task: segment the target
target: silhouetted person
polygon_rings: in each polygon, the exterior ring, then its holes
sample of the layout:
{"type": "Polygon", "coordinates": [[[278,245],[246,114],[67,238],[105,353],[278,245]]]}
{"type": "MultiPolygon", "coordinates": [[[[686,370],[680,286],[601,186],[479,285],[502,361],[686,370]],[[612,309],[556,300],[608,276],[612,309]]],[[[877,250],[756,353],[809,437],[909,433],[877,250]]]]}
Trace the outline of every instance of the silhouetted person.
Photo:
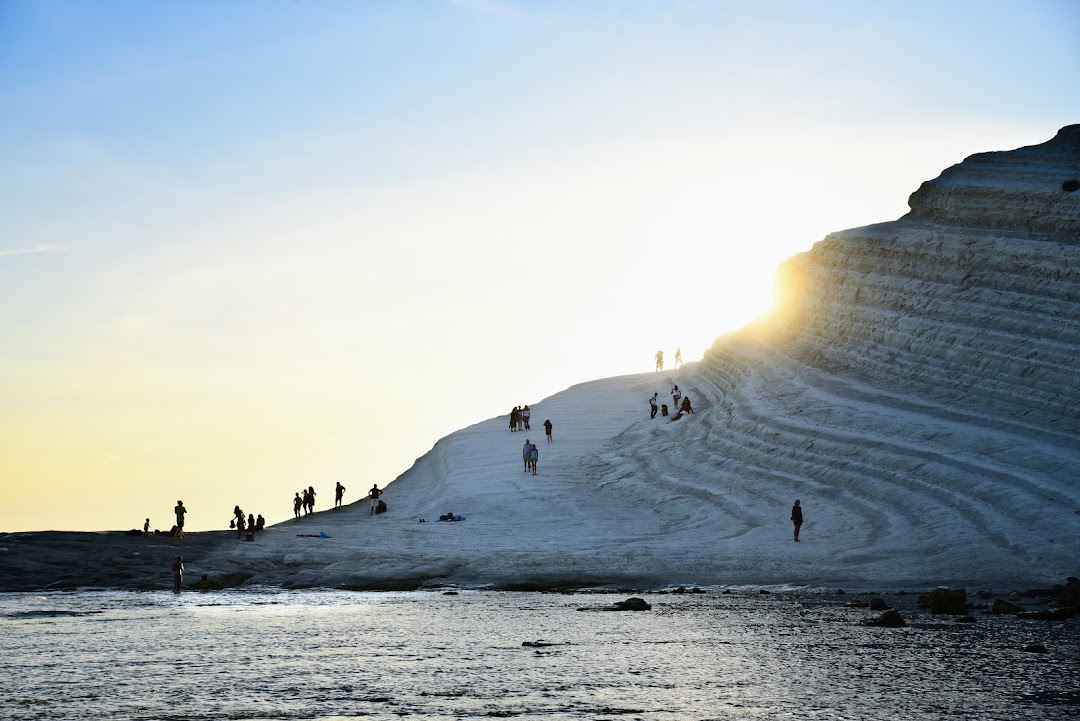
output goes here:
{"type": "Polygon", "coordinates": [[[796,499],[791,511],[791,519],[794,525],[794,541],[799,543],[799,536],[800,528],[803,522],[803,515],[800,500],[796,499]]]}
{"type": "Polygon", "coordinates": [[[343,494],[346,489],[340,482],[337,481],[335,491],[335,509],[341,508],[342,504],[343,494]]]}
{"type": "Polygon", "coordinates": [[[545,429],[546,437],[548,443],[553,443],[552,432],[552,424],[550,420],[545,420],[543,425],[545,429]]]}
{"type": "Polygon", "coordinates": [[[371,509],[369,515],[376,513],[380,496],[382,493],[376,483],[369,492],[369,496],[371,500],[371,509]]]}
{"type": "Polygon", "coordinates": [[[177,537],[183,537],[183,533],[185,517],[187,510],[184,506],[182,501],[178,500],[177,505],[174,509],[176,517],[177,537]]]}
{"type": "Polygon", "coordinates": [[[149,534],[150,524],[149,518],[147,518],[144,523],[143,530],[144,535],[145,535],[149,534]]]}
{"type": "Polygon", "coordinates": [[[172,565],[173,583],[173,591],[175,594],[179,594],[181,590],[182,577],[184,568],[183,557],[178,555],[172,565]]]}
{"type": "Polygon", "coordinates": [[[300,520],[301,514],[301,509],[304,504],[303,500],[299,492],[297,492],[294,499],[293,503],[294,507],[294,517],[296,520],[300,520]]]}

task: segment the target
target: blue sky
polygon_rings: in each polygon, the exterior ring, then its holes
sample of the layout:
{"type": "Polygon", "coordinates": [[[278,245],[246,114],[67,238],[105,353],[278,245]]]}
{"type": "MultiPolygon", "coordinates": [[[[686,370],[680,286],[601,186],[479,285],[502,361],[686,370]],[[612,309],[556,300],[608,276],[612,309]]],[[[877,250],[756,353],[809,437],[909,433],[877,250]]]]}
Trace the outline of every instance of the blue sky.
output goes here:
{"type": "MultiPolygon", "coordinates": [[[[75,528],[89,505],[109,528],[183,486],[193,499],[222,487],[288,502],[299,478],[386,483],[447,432],[592,378],[650,369],[657,346],[695,360],[710,343],[767,307],[773,268],[831,231],[899,217],[912,190],[969,154],[1047,141],[1060,126],[1080,121],[1080,4],[1064,1],[883,3],[781,0],[694,2],[22,2],[0,0],[0,439],[0,485],[27,496],[42,486],[69,489],[72,510],[53,511],[75,528]],[[114,510],[100,500],[103,487],[131,497],[132,509],[114,510]],[[418,416],[404,425],[384,421],[406,409],[418,416]]],[[[0,512],[0,531],[52,521],[0,512]]]]}

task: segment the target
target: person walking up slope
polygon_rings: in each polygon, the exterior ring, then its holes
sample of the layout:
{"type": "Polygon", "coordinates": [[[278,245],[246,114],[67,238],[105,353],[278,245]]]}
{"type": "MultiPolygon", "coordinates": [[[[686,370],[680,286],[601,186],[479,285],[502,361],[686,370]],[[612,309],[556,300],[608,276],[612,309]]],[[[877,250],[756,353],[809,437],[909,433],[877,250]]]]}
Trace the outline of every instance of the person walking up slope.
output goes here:
{"type": "Polygon", "coordinates": [[[378,487],[376,483],[369,492],[369,497],[371,500],[371,509],[369,515],[375,514],[377,510],[380,496],[382,492],[378,487]]]}
{"type": "Polygon", "coordinates": [[[530,467],[530,454],[532,447],[532,445],[529,439],[526,439],[522,450],[522,454],[524,466],[523,472],[527,472],[530,467]]]}

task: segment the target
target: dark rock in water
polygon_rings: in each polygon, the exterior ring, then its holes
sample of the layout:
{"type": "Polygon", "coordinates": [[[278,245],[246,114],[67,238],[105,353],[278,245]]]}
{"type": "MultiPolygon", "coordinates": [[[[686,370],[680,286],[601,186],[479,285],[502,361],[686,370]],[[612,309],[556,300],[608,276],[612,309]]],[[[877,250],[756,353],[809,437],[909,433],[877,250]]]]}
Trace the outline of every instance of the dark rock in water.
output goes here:
{"type": "Polygon", "coordinates": [[[580,607],[576,609],[579,611],[640,611],[651,610],[651,604],[640,598],[636,597],[632,597],[622,601],[616,602],[610,606],[602,607],[580,607]]]}
{"type": "Polygon", "coordinates": [[[870,608],[870,603],[863,599],[857,599],[852,601],[845,604],[844,603],[845,607],[854,608],[870,608]]]}
{"type": "Polygon", "coordinates": [[[733,592],[729,589],[726,589],[721,593],[726,594],[730,594],[733,592]]]}
{"type": "Polygon", "coordinates": [[[838,589],[835,591],[835,595],[846,595],[846,592],[842,589],[838,589]]]}
{"type": "Polygon", "coordinates": [[[996,599],[990,609],[990,613],[998,615],[1017,614],[1026,610],[1023,607],[1009,602],[1002,599],[996,599]]]}
{"type": "Polygon", "coordinates": [[[672,590],[671,593],[676,594],[683,594],[687,593],[687,590],[685,586],[681,586],[672,590]]]}
{"type": "Polygon", "coordinates": [[[636,597],[632,597],[623,601],[617,602],[613,605],[619,610],[639,611],[646,610],[651,610],[652,606],[643,599],[636,597]]]}
{"type": "Polygon", "coordinates": [[[770,593],[771,592],[765,589],[762,589],[758,591],[760,595],[769,595],[770,593]]]}
{"type": "Polygon", "coordinates": [[[525,641],[521,643],[522,647],[534,647],[534,648],[555,646],[560,644],[549,642],[540,639],[536,641],[525,641]]]}
{"type": "Polygon", "coordinates": [[[957,623],[968,623],[972,624],[976,623],[976,617],[969,615],[962,615],[964,616],[959,616],[955,619],[957,623]]]}
{"type": "Polygon", "coordinates": [[[980,599],[989,599],[993,597],[993,593],[989,591],[983,590],[977,593],[977,597],[980,599]]]}
{"type": "Polygon", "coordinates": [[[963,615],[967,613],[969,609],[965,589],[936,588],[928,594],[928,605],[932,614],[948,614],[963,615]]]}
{"type": "Polygon", "coordinates": [[[1048,653],[1048,649],[1044,644],[1038,643],[1029,643],[1024,646],[1023,650],[1024,652],[1039,653],[1048,653]]]}
{"type": "Polygon", "coordinates": [[[1017,614],[1017,618],[1028,620],[1064,620],[1072,618],[1080,614],[1080,604],[1067,608],[1061,608],[1050,610],[1024,611],[1017,614]]]}
{"type": "Polygon", "coordinates": [[[902,615],[894,609],[890,609],[879,616],[861,621],[860,624],[866,626],[893,628],[905,627],[906,623],[902,615]]]}
{"type": "Polygon", "coordinates": [[[441,595],[448,596],[454,596],[459,595],[459,592],[455,591],[446,591],[441,595]]]}
{"type": "Polygon", "coordinates": [[[869,604],[868,604],[871,611],[885,611],[891,608],[885,601],[883,598],[877,597],[870,599],[869,604]]]}
{"type": "Polygon", "coordinates": [[[705,594],[706,592],[705,590],[697,587],[695,587],[691,589],[690,593],[695,594],[705,594]]]}

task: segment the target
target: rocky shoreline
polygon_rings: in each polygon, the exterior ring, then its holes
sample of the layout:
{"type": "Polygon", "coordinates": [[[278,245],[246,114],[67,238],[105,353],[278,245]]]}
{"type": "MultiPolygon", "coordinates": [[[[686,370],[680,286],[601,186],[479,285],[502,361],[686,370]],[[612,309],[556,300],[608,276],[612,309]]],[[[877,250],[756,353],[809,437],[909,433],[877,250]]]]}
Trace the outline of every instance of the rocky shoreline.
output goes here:
{"type": "MultiPolygon", "coordinates": [[[[402,591],[454,587],[439,577],[386,580],[360,585],[318,585],[298,583],[282,576],[282,583],[268,584],[260,582],[255,571],[232,567],[223,572],[201,567],[199,560],[225,553],[238,542],[233,531],[190,533],[181,539],[163,535],[136,536],[126,532],[44,532],[0,534],[0,592],[36,592],[90,589],[133,591],[159,591],[171,589],[171,563],[178,554],[190,559],[184,589],[199,591],[205,571],[207,590],[276,588],[285,589],[321,588],[362,591],[402,591]]],[[[960,617],[977,612],[992,615],[1008,614],[1027,619],[1064,620],[1080,616],[1080,579],[1071,576],[1063,583],[1041,588],[1010,588],[974,591],[970,600],[965,589],[952,589],[949,593],[897,590],[884,593],[866,589],[796,588],[776,588],[776,584],[762,583],[757,591],[742,583],[737,591],[726,589],[720,593],[810,593],[874,611],[891,610],[879,597],[914,597],[932,613],[960,617]]],[[[646,594],[660,595],[706,593],[700,586],[658,588],[629,586],[623,579],[609,583],[596,577],[587,581],[552,578],[547,583],[519,582],[480,585],[487,590],[571,593],[646,594]]],[[[298,575],[302,569],[294,568],[291,575],[298,575]]]]}

